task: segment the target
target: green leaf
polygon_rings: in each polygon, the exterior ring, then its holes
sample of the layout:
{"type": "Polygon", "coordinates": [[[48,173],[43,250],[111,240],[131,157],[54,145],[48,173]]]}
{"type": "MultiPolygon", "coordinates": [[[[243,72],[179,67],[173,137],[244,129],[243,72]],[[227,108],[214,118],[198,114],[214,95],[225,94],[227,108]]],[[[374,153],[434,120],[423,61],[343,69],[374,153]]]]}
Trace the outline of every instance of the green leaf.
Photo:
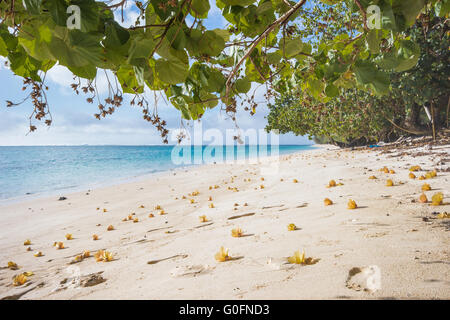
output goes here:
{"type": "Polygon", "coordinates": [[[87,79],[93,80],[96,76],[97,72],[97,68],[95,66],[91,65],[84,65],[86,66],[78,67],[68,67],[68,68],[73,74],[82,78],[87,79]]]}
{"type": "Polygon", "coordinates": [[[54,0],[50,1],[44,1],[43,5],[45,9],[49,10],[50,13],[53,20],[57,25],[62,26],[66,26],[68,17],[67,14],[67,6],[64,0],[54,0]]]}
{"type": "Polygon", "coordinates": [[[188,75],[189,70],[189,65],[183,62],[178,59],[170,58],[172,59],[166,59],[162,58],[157,60],[156,61],[155,66],[155,70],[160,79],[164,82],[170,84],[176,84],[184,82],[188,75]]]}
{"type": "Polygon", "coordinates": [[[245,77],[237,80],[236,80],[235,84],[235,88],[237,92],[242,93],[247,93],[251,88],[251,82],[245,77]]]}
{"type": "Polygon", "coordinates": [[[339,93],[339,89],[334,85],[330,83],[329,85],[328,83],[325,89],[325,92],[327,96],[332,98],[333,97],[337,96],[339,93]]]}
{"type": "Polygon", "coordinates": [[[128,31],[124,28],[119,25],[116,21],[112,20],[109,20],[105,22],[105,40],[104,38],[103,43],[106,47],[110,47],[112,48],[123,45],[127,42],[130,37],[130,35],[128,31]]]}
{"type": "Polygon", "coordinates": [[[122,65],[117,72],[117,77],[124,93],[142,93],[143,91],[143,86],[140,85],[137,79],[133,66],[127,65],[122,65]]]}
{"type": "Polygon", "coordinates": [[[379,36],[380,33],[381,35],[381,31],[373,29],[374,30],[370,30],[366,37],[366,39],[369,49],[372,54],[376,54],[380,52],[380,47],[381,39],[379,36]]]}
{"type": "Polygon", "coordinates": [[[27,11],[33,15],[39,15],[40,13],[40,9],[42,1],[43,0],[23,0],[24,5],[25,4],[27,11]]]}
{"type": "Polygon", "coordinates": [[[210,9],[210,7],[209,0],[193,0],[191,4],[191,8],[199,18],[206,18],[210,9]]]}
{"type": "Polygon", "coordinates": [[[253,0],[221,0],[225,5],[234,6],[241,6],[243,7],[248,6],[257,1],[253,0]]]}
{"type": "Polygon", "coordinates": [[[285,40],[280,40],[280,47],[283,51],[283,47],[285,55],[287,58],[291,58],[298,54],[302,52],[303,44],[301,40],[299,39],[287,39],[284,41],[285,40]]]}
{"type": "Polygon", "coordinates": [[[356,78],[358,82],[364,85],[370,85],[374,89],[376,93],[381,94],[385,94],[389,89],[389,83],[390,83],[388,74],[384,72],[378,70],[374,64],[368,61],[357,61],[355,64],[355,72],[356,78]]]}
{"type": "Polygon", "coordinates": [[[406,1],[402,0],[394,0],[394,6],[400,6],[401,10],[401,12],[405,18],[406,23],[407,27],[413,25],[418,15],[424,7],[426,1],[424,0],[410,0],[406,1]]]}

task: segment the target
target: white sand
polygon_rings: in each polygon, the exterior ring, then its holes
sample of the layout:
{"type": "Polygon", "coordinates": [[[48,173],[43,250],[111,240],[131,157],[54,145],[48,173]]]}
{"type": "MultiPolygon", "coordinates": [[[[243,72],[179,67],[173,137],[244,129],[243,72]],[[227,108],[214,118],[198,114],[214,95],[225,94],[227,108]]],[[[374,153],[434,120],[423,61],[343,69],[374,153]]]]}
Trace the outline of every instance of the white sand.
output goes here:
{"type": "MultiPolygon", "coordinates": [[[[426,192],[429,199],[437,190],[444,193],[444,202],[449,202],[449,173],[439,172],[436,178],[424,181],[408,179],[410,165],[420,165],[423,169],[446,168],[448,164],[442,165],[441,160],[448,156],[450,145],[434,149],[443,156],[398,157],[373,151],[341,151],[331,147],[282,157],[278,174],[261,174],[259,165],[209,165],[156,176],[147,180],[97,189],[88,195],[84,192],[68,194],[65,202],[53,197],[0,207],[0,265],[5,267],[8,261],[14,261],[20,266],[20,270],[0,269],[0,298],[11,296],[22,299],[332,299],[346,298],[367,299],[392,298],[450,299],[449,219],[435,219],[432,211],[450,212],[448,204],[437,207],[410,201],[419,197],[423,182],[429,183],[434,190],[426,192]],[[381,288],[373,292],[351,289],[346,286],[347,275],[353,267],[379,268],[381,275],[381,288]],[[98,262],[92,257],[75,264],[68,264],[76,255],[87,249],[93,254],[99,249],[106,249],[114,254],[115,260],[110,262],[98,262]],[[285,264],[286,257],[304,248],[306,256],[321,259],[317,264],[305,266],[285,264]],[[12,276],[26,271],[35,272],[23,286],[12,286],[12,276]],[[221,246],[228,248],[231,256],[240,258],[220,263],[213,258],[221,246]],[[97,272],[107,281],[91,286],[78,285],[76,275],[80,274],[83,285],[90,279],[95,282],[97,272]],[[231,228],[241,227],[247,236],[239,238],[231,238],[231,228]],[[135,212],[140,222],[121,222],[130,212],[135,212]],[[397,174],[386,174],[377,170],[385,165],[395,170],[397,174]],[[353,210],[347,209],[347,200],[354,199],[360,208],[353,210]],[[345,185],[332,188],[325,188],[331,178],[345,185]],[[54,241],[63,241],[66,248],[58,251],[53,245],[54,241]],[[384,182],[388,179],[406,184],[386,187],[384,182]],[[30,238],[32,251],[26,251],[23,241],[30,238]],[[154,205],[161,205],[167,214],[159,215],[154,205]],[[226,218],[247,213],[256,214],[231,220],[226,218]],[[286,226],[293,222],[300,230],[288,231],[286,226]],[[335,203],[326,207],[322,204],[326,196],[335,203]],[[200,215],[206,215],[210,222],[199,223],[200,215]],[[66,241],[65,233],[72,233],[74,240],[66,241]],[[201,193],[195,197],[187,196],[196,189],[201,193]],[[209,208],[208,196],[213,198],[214,208],[209,208]],[[35,251],[43,251],[44,257],[34,257],[35,251]],[[105,231],[110,223],[115,227],[115,231],[105,231]],[[100,240],[92,241],[92,234],[99,234],[100,240]],[[228,190],[229,185],[238,188],[239,192],[228,190]],[[208,190],[211,185],[220,185],[219,189],[208,190]],[[170,258],[150,265],[146,262],[170,258]],[[368,180],[369,175],[376,175],[378,180],[368,180]],[[108,209],[105,214],[96,207],[108,209]],[[195,204],[190,204],[190,198],[195,198],[195,204]],[[147,217],[152,212],[155,218],[147,217]]],[[[358,282],[364,286],[367,280],[354,278],[351,282],[358,282]]]]}

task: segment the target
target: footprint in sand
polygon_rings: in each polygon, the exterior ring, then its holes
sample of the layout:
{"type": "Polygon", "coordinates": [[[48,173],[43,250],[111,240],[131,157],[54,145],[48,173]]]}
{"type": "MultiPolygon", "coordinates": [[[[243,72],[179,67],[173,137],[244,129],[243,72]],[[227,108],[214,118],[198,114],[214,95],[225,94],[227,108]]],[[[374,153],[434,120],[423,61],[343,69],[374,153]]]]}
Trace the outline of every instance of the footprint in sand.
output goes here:
{"type": "Polygon", "coordinates": [[[346,287],[357,291],[361,291],[361,290],[373,293],[381,288],[381,272],[378,266],[373,265],[366,267],[355,267],[350,270],[346,282],[346,287]]]}
{"type": "Polygon", "coordinates": [[[214,268],[207,265],[185,265],[183,266],[178,266],[174,268],[170,271],[170,275],[173,277],[195,276],[200,274],[202,273],[206,273],[212,270],[214,268]]]}

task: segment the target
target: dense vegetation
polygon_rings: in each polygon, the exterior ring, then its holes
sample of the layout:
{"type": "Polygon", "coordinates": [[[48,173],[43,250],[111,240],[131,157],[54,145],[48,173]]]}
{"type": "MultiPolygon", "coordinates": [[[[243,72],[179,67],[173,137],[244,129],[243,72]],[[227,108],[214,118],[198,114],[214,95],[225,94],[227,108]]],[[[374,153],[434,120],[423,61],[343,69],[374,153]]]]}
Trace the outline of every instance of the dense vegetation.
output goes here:
{"type": "Polygon", "coordinates": [[[450,73],[449,30],[448,19],[437,16],[434,10],[427,10],[421,15],[413,26],[404,32],[405,36],[409,37],[420,47],[421,53],[417,65],[408,71],[400,72],[390,71],[391,89],[388,94],[381,96],[373,95],[369,92],[355,88],[349,88],[336,97],[325,103],[314,98],[300,88],[292,88],[276,98],[275,103],[269,105],[270,113],[268,117],[268,123],[267,130],[277,129],[283,133],[292,132],[298,135],[307,135],[314,136],[319,142],[329,142],[341,145],[352,145],[378,141],[382,140],[387,141],[394,139],[403,134],[431,134],[433,125],[431,121],[433,117],[436,132],[441,128],[448,127],[449,105],[450,91],[448,77],[450,73]]]}
{"type": "MultiPolygon", "coordinates": [[[[0,2],[0,56],[7,57],[11,71],[24,78],[24,89],[33,106],[30,121],[30,131],[37,129],[32,120],[43,120],[49,126],[52,121],[46,94],[45,74],[57,63],[68,68],[75,76],[73,88],[76,93],[85,92],[88,102],[97,104],[98,110],[95,116],[99,119],[113,113],[122,103],[124,94],[135,95],[131,102],[142,107],[143,117],[157,127],[166,142],[165,122],[157,115],[157,105],[147,98],[146,92],[150,91],[163,96],[178,110],[184,119],[199,119],[208,109],[220,105],[233,119],[240,100],[252,114],[257,111],[251,90],[251,83],[267,84],[267,97],[285,94],[298,87],[315,101],[326,104],[342,94],[348,96],[347,88],[357,88],[375,95],[387,94],[390,88],[389,77],[391,70],[399,72],[414,68],[419,58],[419,46],[403,32],[414,24],[418,14],[424,10],[435,10],[438,16],[445,17],[450,10],[450,0],[298,0],[217,0],[216,4],[229,24],[225,29],[207,29],[204,24],[210,10],[209,0],[96,1],[92,0],[11,0],[0,2]],[[122,26],[115,20],[123,14],[124,5],[132,5],[140,14],[134,26],[122,26]],[[111,71],[116,79],[109,79],[109,95],[99,98],[96,85],[96,77],[106,70],[111,71]],[[370,28],[371,17],[366,9],[375,4],[381,9],[381,29],[370,28]],[[75,4],[80,10],[79,28],[69,27],[67,8],[75,4]],[[334,12],[340,13],[339,21],[332,21],[334,12]],[[304,25],[305,20],[317,22],[304,25]],[[330,19],[320,19],[327,13],[330,19]]],[[[8,107],[14,107],[16,103],[8,100],[8,107]]]]}

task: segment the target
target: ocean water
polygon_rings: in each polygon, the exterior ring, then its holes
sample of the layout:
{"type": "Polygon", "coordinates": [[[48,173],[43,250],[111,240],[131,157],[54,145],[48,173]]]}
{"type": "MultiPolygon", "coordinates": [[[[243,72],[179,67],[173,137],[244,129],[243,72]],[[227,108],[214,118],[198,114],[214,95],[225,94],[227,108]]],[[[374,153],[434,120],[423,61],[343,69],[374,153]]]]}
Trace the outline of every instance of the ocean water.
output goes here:
{"type": "MultiPolygon", "coordinates": [[[[20,146],[18,147],[0,147],[0,202],[15,200],[21,200],[25,198],[48,195],[60,195],[74,191],[84,190],[98,186],[115,184],[145,175],[207,162],[201,156],[206,154],[206,146],[188,147],[182,152],[178,149],[173,150],[174,146],[20,146]],[[195,153],[198,158],[193,158],[195,153]],[[179,161],[184,158],[184,162],[179,161]]],[[[218,147],[215,152],[208,152],[213,156],[234,154],[235,159],[249,158],[259,154],[275,155],[276,149],[248,145],[237,148],[230,146],[218,147]]],[[[279,155],[312,149],[314,146],[288,145],[282,145],[278,147],[279,155]]]]}

